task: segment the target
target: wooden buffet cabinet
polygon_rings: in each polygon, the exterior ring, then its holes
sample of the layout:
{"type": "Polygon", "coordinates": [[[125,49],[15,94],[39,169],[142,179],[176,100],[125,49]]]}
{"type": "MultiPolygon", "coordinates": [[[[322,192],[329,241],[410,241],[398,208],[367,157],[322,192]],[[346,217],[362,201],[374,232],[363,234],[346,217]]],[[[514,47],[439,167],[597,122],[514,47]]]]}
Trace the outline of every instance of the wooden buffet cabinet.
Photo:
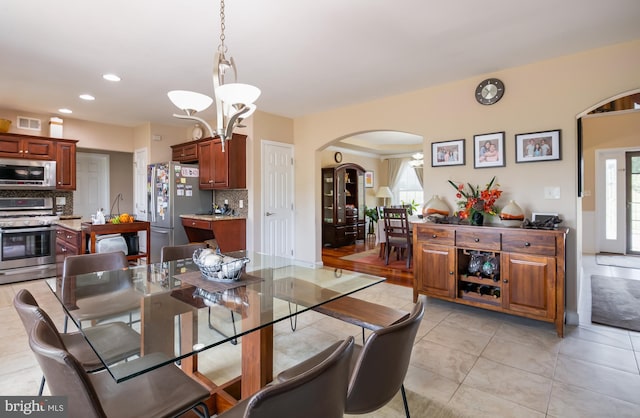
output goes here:
{"type": "Polygon", "coordinates": [[[515,315],[555,323],[557,333],[561,338],[564,332],[565,246],[567,229],[549,230],[523,229],[427,223],[415,223],[413,229],[414,255],[414,284],[413,299],[415,303],[419,294],[515,315]]]}
{"type": "Polygon", "coordinates": [[[76,146],[77,140],[51,138],[9,133],[0,133],[0,158],[7,158],[56,161],[56,189],[61,190],[76,190],[76,146]]]}

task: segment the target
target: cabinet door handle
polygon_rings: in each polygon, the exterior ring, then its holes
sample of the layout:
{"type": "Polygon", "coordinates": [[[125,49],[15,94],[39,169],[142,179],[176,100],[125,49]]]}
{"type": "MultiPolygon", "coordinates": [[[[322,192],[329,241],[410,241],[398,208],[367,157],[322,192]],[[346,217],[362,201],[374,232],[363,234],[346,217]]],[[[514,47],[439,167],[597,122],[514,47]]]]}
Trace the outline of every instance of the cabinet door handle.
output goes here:
{"type": "Polygon", "coordinates": [[[479,238],[475,238],[474,240],[475,242],[479,242],[481,240],[479,238]]]}
{"type": "Polygon", "coordinates": [[[452,271],[449,272],[450,275],[454,275],[454,272],[452,271]]]}
{"type": "Polygon", "coordinates": [[[433,233],[432,238],[436,239],[434,238],[437,238],[437,236],[438,235],[434,234],[433,233]]]}
{"type": "Polygon", "coordinates": [[[503,279],[503,283],[508,283],[508,279],[503,279]]]}
{"type": "Polygon", "coordinates": [[[525,242],[524,245],[526,247],[530,247],[531,244],[529,242],[525,242]]]}
{"type": "Polygon", "coordinates": [[[271,216],[275,214],[276,213],[267,212],[266,211],[265,216],[271,216]]]}

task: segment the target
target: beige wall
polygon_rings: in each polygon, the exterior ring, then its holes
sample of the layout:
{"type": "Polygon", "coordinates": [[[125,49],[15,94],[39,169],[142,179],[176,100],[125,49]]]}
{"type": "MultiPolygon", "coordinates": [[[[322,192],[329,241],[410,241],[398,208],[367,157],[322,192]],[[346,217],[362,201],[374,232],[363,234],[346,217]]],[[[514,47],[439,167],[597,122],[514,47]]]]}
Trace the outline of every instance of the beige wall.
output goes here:
{"type": "Polygon", "coordinates": [[[595,151],[603,149],[624,149],[640,147],[640,111],[631,111],[612,115],[600,114],[583,118],[583,139],[584,181],[585,196],[582,202],[583,211],[595,211],[596,201],[595,174],[595,151]]]}
{"type": "Polygon", "coordinates": [[[495,175],[505,193],[500,203],[515,199],[530,216],[531,211],[559,212],[565,220],[564,226],[569,227],[567,259],[567,311],[577,316],[578,266],[579,258],[576,229],[578,221],[576,115],[606,98],[638,87],[640,68],[640,41],[638,41],[520,67],[498,71],[485,75],[499,78],[506,84],[506,93],[502,100],[493,106],[482,106],[476,102],[473,93],[482,76],[356,105],[298,118],[293,122],[297,159],[306,163],[296,165],[296,243],[296,258],[310,262],[321,262],[321,235],[317,199],[320,181],[321,151],[329,143],[353,133],[380,129],[404,131],[423,136],[425,140],[424,153],[430,157],[430,146],[432,142],[466,138],[466,165],[450,167],[425,167],[424,187],[426,196],[438,193],[453,207],[454,194],[447,180],[468,181],[483,185],[495,175]],[[521,164],[515,164],[514,134],[553,129],[562,129],[562,161],[521,164]],[[502,168],[473,169],[473,135],[505,130],[506,166],[502,168]],[[561,191],[559,200],[544,200],[544,187],[558,187],[561,191]],[[310,241],[310,232],[316,245],[301,245],[310,241]],[[310,231],[307,225],[316,225],[315,230],[310,231]]]}

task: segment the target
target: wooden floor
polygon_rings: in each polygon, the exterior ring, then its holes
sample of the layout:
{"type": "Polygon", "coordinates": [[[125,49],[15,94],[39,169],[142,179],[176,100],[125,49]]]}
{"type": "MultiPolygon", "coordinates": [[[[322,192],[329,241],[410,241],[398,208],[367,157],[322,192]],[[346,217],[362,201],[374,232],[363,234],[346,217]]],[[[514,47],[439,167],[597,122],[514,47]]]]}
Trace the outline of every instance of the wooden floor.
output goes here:
{"type": "Polygon", "coordinates": [[[375,243],[373,239],[358,240],[356,244],[335,248],[327,247],[323,247],[322,254],[322,260],[324,265],[329,267],[340,268],[385,277],[389,283],[410,287],[413,287],[413,271],[409,272],[395,269],[375,266],[368,264],[359,263],[355,261],[342,260],[341,257],[352,254],[365,251],[375,247],[375,243]]]}

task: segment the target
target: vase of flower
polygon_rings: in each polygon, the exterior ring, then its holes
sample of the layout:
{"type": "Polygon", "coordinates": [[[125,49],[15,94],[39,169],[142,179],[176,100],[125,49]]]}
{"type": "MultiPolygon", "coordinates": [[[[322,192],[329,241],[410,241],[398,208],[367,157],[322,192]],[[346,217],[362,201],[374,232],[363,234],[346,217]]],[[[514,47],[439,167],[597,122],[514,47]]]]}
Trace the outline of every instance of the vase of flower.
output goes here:
{"type": "Polygon", "coordinates": [[[473,213],[470,218],[470,225],[478,226],[482,226],[484,222],[484,214],[481,212],[473,212],[473,213]]]}
{"type": "Polygon", "coordinates": [[[485,214],[494,215],[498,214],[498,209],[495,205],[496,201],[500,198],[502,192],[495,180],[495,175],[483,190],[478,185],[474,186],[467,182],[468,190],[463,183],[457,183],[447,180],[456,191],[457,204],[459,208],[457,215],[460,219],[467,220],[469,224],[483,226],[485,214]]]}

